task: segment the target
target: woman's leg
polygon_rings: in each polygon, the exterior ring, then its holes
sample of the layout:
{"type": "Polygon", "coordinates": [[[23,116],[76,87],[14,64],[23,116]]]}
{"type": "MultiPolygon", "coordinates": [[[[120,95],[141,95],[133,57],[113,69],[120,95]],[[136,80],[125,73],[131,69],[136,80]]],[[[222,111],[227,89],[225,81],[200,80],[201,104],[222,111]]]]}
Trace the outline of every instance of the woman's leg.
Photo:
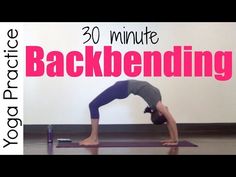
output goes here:
{"type": "Polygon", "coordinates": [[[113,85],[105,90],[94,99],[89,105],[90,112],[91,118],[92,119],[99,119],[99,109],[100,107],[109,103],[116,99],[123,99],[127,97],[128,95],[128,85],[127,81],[120,81],[118,82],[117,82],[113,85]]]}
{"type": "Polygon", "coordinates": [[[84,146],[94,145],[98,145],[99,143],[98,133],[99,125],[99,119],[91,119],[91,132],[89,137],[80,142],[80,145],[86,145],[84,146]]]}
{"type": "Polygon", "coordinates": [[[80,142],[81,145],[96,145],[99,143],[98,140],[99,119],[100,115],[99,114],[99,108],[102,106],[107,104],[116,99],[123,99],[127,97],[128,95],[128,82],[126,81],[121,81],[117,82],[113,85],[105,90],[94,99],[89,105],[90,112],[91,118],[91,132],[90,136],[86,139],[80,142]]]}

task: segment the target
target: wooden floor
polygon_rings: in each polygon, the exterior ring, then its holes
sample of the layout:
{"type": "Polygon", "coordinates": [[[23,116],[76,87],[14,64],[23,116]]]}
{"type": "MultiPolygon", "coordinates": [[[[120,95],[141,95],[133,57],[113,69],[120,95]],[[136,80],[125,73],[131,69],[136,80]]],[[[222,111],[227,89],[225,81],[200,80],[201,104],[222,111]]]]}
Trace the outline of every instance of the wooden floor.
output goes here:
{"type": "MultiPolygon", "coordinates": [[[[35,135],[25,135],[24,140],[24,154],[27,155],[236,155],[236,135],[232,134],[226,135],[219,135],[215,134],[209,135],[184,135],[179,138],[182,140],[187,140],[193,143],[198,145],[198,147],[181,147],[177,148],[163,147],[133,147],[111,148],[56,148],[57,142],[57,138],[70,138],[74,142],[78,142],[87,136],[85,135],[67,134],[59,135],[54,135],[54,140],[53,144],[48,144],[47,140],[45,135],[33,134],[35,135]]],[[[100,140],[121,141],[139,141],[156,140],[165,139],[165,137],[159,137],[156,135],[145,134],[141,133],[131,134],[111,134],[105,133],[100,135],[100,140]]]]}

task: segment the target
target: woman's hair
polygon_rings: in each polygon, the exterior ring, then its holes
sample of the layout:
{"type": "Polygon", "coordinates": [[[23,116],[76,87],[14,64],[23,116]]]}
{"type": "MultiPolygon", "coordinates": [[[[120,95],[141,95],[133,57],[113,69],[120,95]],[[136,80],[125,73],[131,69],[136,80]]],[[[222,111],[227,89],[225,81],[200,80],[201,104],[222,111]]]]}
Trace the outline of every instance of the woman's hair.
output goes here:
{"type": "Polygon", "coordinates": [[[151,113],[151,122],[152,120],[153,124],[158,125],[165,124],[163,123],[167,122],[167,120],[164,115],[159,115],[159,112],[157,111],[153,112],[155,113],[151,113]]]}
{"type": "Polygon", "coordinates": [[[151,120],[153,123],[154,124],[159,125],[164,123],[168,121],[167,120],[164,115],[160,115],[158,109],[157,111],[156,107],[152,106],[154,107],[147,107],[144,109],[144,113],[150,113],[151,115],[151,120]]]}

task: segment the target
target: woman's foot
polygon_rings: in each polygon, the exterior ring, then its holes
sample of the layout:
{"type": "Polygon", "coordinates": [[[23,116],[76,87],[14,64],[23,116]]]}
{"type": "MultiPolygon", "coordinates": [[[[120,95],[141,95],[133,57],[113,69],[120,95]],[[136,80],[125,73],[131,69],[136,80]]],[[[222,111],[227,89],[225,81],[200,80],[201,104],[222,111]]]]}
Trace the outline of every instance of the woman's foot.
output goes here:
{"type": "Polygon", "coordinates": [[[91,137],[89,137],[85,139],[78,143],[81,145],[84,146],[95,146],[99,144],[98,138],[96,138],[89,136],[91,137]]]}
{"type": "Polygon", "coordinates": [[[178,145],[178,141],[173,140],[169,139],[170,140],[165,140],[159,141],[164,145],[178,145]]]}

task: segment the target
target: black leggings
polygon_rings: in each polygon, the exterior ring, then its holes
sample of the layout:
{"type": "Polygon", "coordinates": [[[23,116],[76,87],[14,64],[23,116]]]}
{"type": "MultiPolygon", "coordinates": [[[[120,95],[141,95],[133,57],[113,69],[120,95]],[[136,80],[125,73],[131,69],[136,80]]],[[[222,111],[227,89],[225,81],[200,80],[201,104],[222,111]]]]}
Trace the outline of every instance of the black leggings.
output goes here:
{"type": "Polygon", "coordinates": [[[100,94],[89,104],[90,114],[92,119],[99,119],[99,107],[103,106],[103,105],[107,104],[116,99],[123,99],[127,97],[128,97],[128,81],[119,81],[105,90],[100,94]]]}

